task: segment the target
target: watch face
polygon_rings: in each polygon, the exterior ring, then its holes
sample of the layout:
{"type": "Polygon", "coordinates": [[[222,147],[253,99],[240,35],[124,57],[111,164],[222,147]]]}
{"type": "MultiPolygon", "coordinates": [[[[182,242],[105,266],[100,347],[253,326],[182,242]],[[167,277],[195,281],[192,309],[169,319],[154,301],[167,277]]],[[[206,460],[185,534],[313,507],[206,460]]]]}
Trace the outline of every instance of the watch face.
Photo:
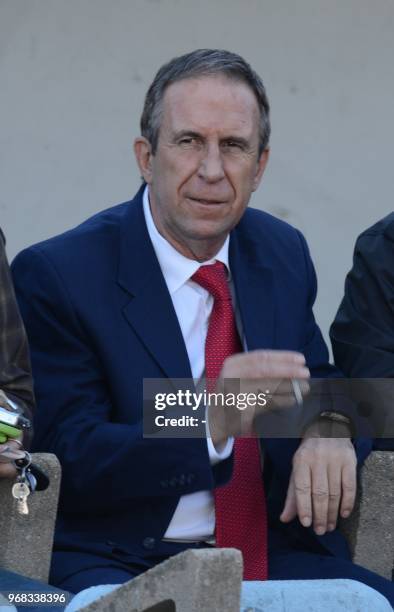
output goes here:
{"type": "Polygon", "coordinates": [[[17,426],[18,424],[19,415],[12,412],[4,408],[0,407],[0,423],[3,423],[7,425],[13,426],[17,426]]]}

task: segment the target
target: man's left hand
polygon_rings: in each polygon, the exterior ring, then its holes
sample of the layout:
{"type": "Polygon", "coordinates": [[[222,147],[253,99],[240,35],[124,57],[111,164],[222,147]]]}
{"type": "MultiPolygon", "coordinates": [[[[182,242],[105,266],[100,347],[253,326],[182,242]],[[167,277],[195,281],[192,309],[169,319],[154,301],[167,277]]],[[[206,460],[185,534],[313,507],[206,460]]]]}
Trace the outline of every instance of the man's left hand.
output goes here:
{"type": "Polygon", "coordinates": [[[298,515],[301,524],[306,527],[313,525],[314,530],[317,535],[322,535],[327,531],[335,530],[339,512],[341,517],[345,518],[349,516],[354,506],[356,491],[356,470],[357,460],[353,445],[349,438],[330,438],[306,437],[301,443],[293,458],[293,467],[285,504],[280,518],[281,522],[290,522],[298,515]]]}

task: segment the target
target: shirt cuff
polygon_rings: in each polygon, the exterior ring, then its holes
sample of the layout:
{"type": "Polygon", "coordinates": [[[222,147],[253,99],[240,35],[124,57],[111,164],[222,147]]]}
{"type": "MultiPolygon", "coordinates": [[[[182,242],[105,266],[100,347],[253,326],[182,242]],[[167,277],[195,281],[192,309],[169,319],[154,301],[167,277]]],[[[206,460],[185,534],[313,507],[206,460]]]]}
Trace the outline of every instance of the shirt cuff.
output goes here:
{"type": "Polygon", "coordinates": [[[217,447],[214,446],[210,433],[209,427],[208,418],[206,418],[206,431],[208,452],[209,456],[210,462],[212,466],[230,457],[233,450],[234,442],[234,438],[230,437],[224,442],[217,447]]]}

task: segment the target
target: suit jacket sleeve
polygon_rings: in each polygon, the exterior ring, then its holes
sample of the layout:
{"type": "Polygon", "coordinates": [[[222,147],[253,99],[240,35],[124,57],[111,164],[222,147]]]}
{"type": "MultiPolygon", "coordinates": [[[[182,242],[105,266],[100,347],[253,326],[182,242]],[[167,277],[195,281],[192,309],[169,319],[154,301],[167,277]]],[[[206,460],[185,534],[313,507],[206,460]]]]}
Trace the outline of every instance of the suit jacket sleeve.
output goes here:
{"type": "Polygon", "coordinates": [[[305,269],[305,281],[308,290],[305,311],[305,330],[303,347],[302,345],[299,350],[305,355],[306,362],[311,372],[311,376],[315,378],[338,377],[342,376],[338,369],[330,364],[328,350],[319,327],[316,322],[313,312],[313,307],[316,299],[317,291],[317,280],[315,271],[306,241],[302,234],[298,232],[304,257],[305,269]]]}
{"type": "MultiPolygon", "coordinates": [[[[117,422],[114,400],[109,390],[109,381],[95,345],[95,340],[81,322],[61,274],[48,254],[35,246],[19,254],[12,266],[16,292],[30,341],[37,399],[37,434],[33,449],[56,453],[61,462],[63,473],[61,500],[63,510],[69,512],[100,512],[119,507],[126,511],[136,498],[177,496],[215,487],[214,475],[209,460],[206,439],[143,439],[142,406],[130,406],[130,414],[140,414],[138,418],[129,423],[117,422]]],[[[91,308],[100,308],[99,304],[92,304],[91,308]]]]}
{"type": "MultiPolygon", "coordinates": [[[[327,347],[313,313],[313,306],[316,298],[317,288],[317,279],[307,244],[302,234],[298,233],[303,254],[304,272],[303,277],[306,289],[304,332],[301,342],[297,349],[304,354],[312,378],[323,379],[327,390],[332,392],[327,394],[327,404],[322,403],[314,404],[305,402],[305,412],[310,409],[310,416],[305,418],[305,427],[316,419],[322,410],[331,410],[345,414],[351,418],[357,426],[358,418],[357,407],[346,394],[342,395],[338,393],[338,383],[343,377],[343,373],[336,367],[330,364],[327,347]]],[[[289,529],[279,522],[279,516],[283,509],[292,467],[292,458],[300,443],[300,439],[292,438],[290,439],[267,439],[263,441],[263,446],[267,454],[264,472],[268,496],[268,509],[272,524],[280,525],[280,529],[289,529]]],[[[371,439],[362,437],[354,441],[359,468],[371,450],[371,439]]],[[[308,531],[314,536],[311,527],[308,531]]],[[[294,522],[298,524],[298,518],[294,522]]],[[[300,528],[304,534],[304,528],[300,528]]]]}

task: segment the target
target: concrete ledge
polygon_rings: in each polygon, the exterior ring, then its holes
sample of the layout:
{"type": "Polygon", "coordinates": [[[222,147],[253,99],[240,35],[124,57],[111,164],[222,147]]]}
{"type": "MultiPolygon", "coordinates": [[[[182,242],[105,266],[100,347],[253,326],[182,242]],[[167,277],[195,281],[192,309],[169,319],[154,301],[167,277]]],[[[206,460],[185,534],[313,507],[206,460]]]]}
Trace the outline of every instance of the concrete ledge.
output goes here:
{"type": "Polygon", "coordinates": [[[204,549],[202,550],[188,550],[173,557],[116,589],[112,592],[87,606],[79,609],[83,612],[152,612],[239,612],[242,577],[242,554],[236,549],[204,549]]]}
{"type": "Polygon", "coordinates": [[[350,519],[342,520],[340,526],[350,545],[354,562],[391,580],[394,563],[394,451],[374,451],[367,459],[361,473],[361,477],[359,485],[359,494],[355,510],[350,519]]]}

